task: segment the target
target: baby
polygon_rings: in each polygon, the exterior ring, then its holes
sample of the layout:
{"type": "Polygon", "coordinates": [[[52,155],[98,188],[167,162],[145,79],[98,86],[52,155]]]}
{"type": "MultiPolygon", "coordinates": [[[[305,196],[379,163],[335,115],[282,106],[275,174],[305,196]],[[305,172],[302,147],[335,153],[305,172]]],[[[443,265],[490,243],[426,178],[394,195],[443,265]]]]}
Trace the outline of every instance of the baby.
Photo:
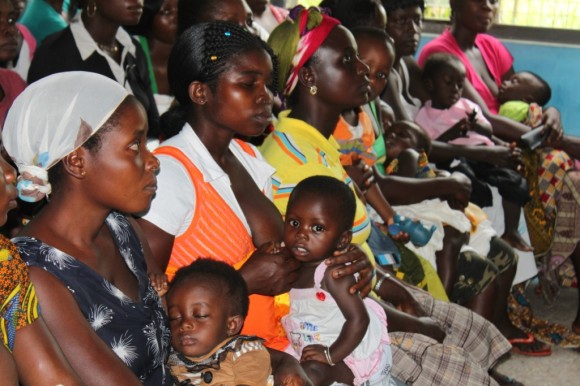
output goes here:
{"type": "Polygon", "coordinates": [[[392,358],[385,311],[372,299],[361,299],[359,295],[350,295],[349,290],[356,278],[350,276],[335,280],[323,261],[335,251],[345,249],[350,245],[356,204],[353,191],[344,183],[334,178],[323,176],[314,176],[301,181],[293,190],[289,199],[284,228],[284,243],[298,261],[303,262],[298,274],[298,278],[290,292],[290,312],[281,320],[291,344],[288,351],[301,361],[303,367],[315,385],[327,384],[333,380],[342,383],[360,385],[390,385],[391,379],[392,358]]]}
{"type": "Polygon", "coordinates": [[[167,293],[167,303],[173,347],[168,363],[177,385],[203,384],[214,385],[273,385],[270,356],[261,339],[257,337],[239,335],[248,311],[249,297],[246,283],[240,274],[232,267],[225,263],[209,259],[201,258],[177,272],[167,293]]]}
{"type": "MultiPolygon", "coordinates": [[[[437,53],[430,56],[425,63],[422,76],[425,87],[431,98],[420,110],[415,119],[416,123],[434,140],[462,146],[495,146],[492,136],[492,126],[483,115],[477,105],[469,100],[461,97],[466,75],[465,67],[458,58],[449,54],[437,53]]],[[[502,198],[504,213],[505,232],[501,237],[513,247],[525,251],[534,250],[519,234],[518,227],[521,209],[530,199],[529,187],[526,181],[514,168],[497,166],[487,162],[461,159],[457,165],[453,163],[442,167],[464,173],[469,177],[472,183],[472,192],[471,201],[482,207],[492,206],[492,197],[488,185],[497,187],[502,198]]],[[[521,150],[511,145],[511,154],[515,165],[521,150]]]]}
{"type": "Polygon", "coordinates": [[[541,123],[542,115],[542,107],[546,105],[551,97],[551,89],[548,83],[538,75],[532,72],[526,71],[522,71],[513,74],[509,79],[504,81],[501,86],[498,93],[498,99],[501,104],[499,114],[530,126],[535,127],[541,123]]]}

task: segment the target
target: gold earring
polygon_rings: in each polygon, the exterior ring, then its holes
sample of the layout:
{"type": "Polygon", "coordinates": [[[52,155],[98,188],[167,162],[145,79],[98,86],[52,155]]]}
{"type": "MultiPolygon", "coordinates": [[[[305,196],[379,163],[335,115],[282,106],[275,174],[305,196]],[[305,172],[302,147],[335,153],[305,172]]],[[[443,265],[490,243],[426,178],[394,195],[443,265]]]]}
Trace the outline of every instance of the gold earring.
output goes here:
{"type": "Polygon", "coordinates": [[[86,12],[88,17],[91,18],[95,16],[97,10],[97,6],[95,1],[91,2],[93,3],[88,3],[86,7],[86,12]]]}
{"type": "Polygon", "coordinates": [[[80,175],[83,177],[87,176],[86,175],[86,171],[83,169],[82,171],[81,169],[80,175]]]}
{"type": "Polygon", "coordinates": [[[317,87],[316,85],[312,85],[309,90],[311,95],[316,95],[317,91],[317,87]]]}

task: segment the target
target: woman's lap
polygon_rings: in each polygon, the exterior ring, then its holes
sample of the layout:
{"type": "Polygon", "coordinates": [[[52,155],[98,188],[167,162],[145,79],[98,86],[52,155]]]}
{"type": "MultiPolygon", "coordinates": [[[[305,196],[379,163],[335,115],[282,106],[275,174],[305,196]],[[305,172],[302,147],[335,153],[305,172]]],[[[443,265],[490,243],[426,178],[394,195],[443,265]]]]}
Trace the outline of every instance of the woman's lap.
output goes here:
{"type": "Polygon", "coordinates": [[[408,286],[410,292],[419,303],[428,316],[434,320],[446,331],[447,335],[442,345],[430,338],[417,334],[394,332],[389,332],[393,348],[393,375],[398,378],[409,381],[413,379],[416,384],[463,384],[495,384],[490,379],[487,372],[496,362],[502,356],[510,350],[511,346],[496,328],[482,317],[461,306],[436,300],[424,291],[408,286]]]}

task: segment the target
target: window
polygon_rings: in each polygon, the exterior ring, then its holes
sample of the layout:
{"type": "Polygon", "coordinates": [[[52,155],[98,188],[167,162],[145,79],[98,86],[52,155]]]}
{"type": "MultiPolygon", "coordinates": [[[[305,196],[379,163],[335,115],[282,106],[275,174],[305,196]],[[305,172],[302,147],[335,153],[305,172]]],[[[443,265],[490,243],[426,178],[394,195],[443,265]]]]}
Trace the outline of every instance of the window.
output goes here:
{"type": "MultiPolygon", "coordinates": [[[[550,0],[500,0],[500,4],[498,18],[499,24],[521,26],[563,29],[575,29],[580,30],[580,0],[562,0],[558,1],[550,0]]],[[[425,0],[425,19],[449,20],[450,13],[449,4],[449,0],[425,0]]]]}

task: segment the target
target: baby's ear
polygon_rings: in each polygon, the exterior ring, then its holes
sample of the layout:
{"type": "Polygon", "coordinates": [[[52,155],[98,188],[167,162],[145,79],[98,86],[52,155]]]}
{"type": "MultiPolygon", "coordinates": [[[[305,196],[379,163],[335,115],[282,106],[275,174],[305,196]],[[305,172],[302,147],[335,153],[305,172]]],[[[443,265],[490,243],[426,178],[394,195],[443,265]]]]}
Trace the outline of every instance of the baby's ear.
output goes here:
{"type": "Polygon", "coordinates": [[[233,315],[235,316],[230,316],[228,317],[227,326],[227,335],[229,336],[233,336],[239,334],[243,326],[244,320],[244,318],[240,315],[233,315]]]}
{"type": "Polygon", "coordinates": [[[433,83],[432,79],[424,79],[424,85],[425,89],[429,92],[432,92],[433,90],[433,83]]]}
{"type": "Polygon", "coordinates": [[[337,246],[337,250],[343,250],[347,248],[350,244],[352,240],[352,231],[350,230],[346,230],[348,231],[343,232],[338,241],[337,246]]]}

